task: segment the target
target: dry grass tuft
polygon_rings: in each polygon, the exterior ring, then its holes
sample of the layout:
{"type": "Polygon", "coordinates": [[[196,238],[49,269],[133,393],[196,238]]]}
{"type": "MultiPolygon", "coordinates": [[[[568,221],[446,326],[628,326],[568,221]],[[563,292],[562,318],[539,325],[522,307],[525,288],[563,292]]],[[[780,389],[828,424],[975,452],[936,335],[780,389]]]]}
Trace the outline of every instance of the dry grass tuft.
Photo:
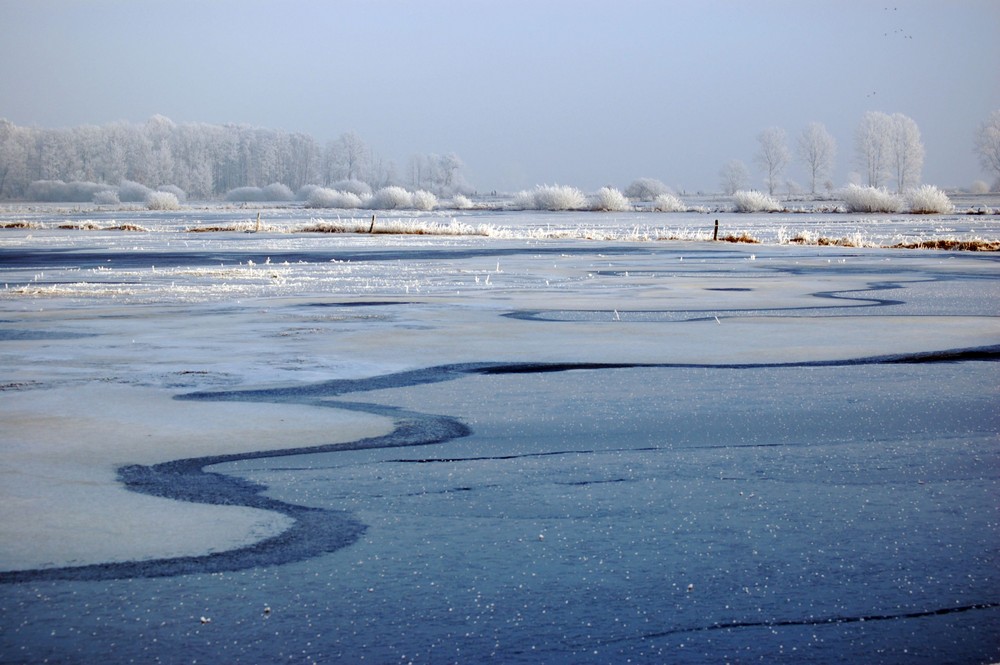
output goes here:
{"type": "Polygon", "coordinates": [[[141,226],[133,224],[125,223],[127,224],[122,224],[106,227],[102,230],[116,231],[137,232],[148,232],[149,230],[141,226]]]}
{"type": "Polygon", "coordinates": [[[927,240],[909,243],[901,243],[891,246],[892,248],[905,249],[930,249],[960,251],[1000,251],[1000,241],[992,241],[979,239],[969,240],[941,239],[927,240]]]}
{"type": "Polygon", "coordinates": [[[211,233],[234,232],[248,232],[252,230],[251,226],[247,224],[240,225],[212,226],[193,227],[186,229],[187,232],[192,233],[211,233]]]}
{"type": "Polygon", "coordinates": [[[752,236],[748,232],[744,232],[739,235],[730,234],[719,237],[719,241],[734,243],[760,244],[760,241],[752,236]]]}
{"type": "Polygon", "coordinates": [[[101,228],[99,226],[91,222],[85,222],[77,224],[69,223],[65,223],[58,226],[59,229],[66,230],[98,230],[101,228]]]}
{"type": "Polygon", "coordinates": [[[860,246],[855,242],[847,237],[841,238],[833,238],[821,236],[811,240],[804,237],[800,236],[790,240],[789,242],[804,245],[831,246],[836,246],[852,248],[860,246]]]}

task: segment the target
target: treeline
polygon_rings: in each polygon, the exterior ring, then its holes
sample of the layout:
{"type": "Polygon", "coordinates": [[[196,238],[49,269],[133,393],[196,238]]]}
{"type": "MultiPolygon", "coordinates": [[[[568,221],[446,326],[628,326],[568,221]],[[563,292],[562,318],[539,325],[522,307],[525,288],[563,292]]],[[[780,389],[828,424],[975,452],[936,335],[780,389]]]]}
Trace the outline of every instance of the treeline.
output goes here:
{"type": "Polygon", "coordinates": [[[183,193],[190,199],[217,199],[242,188],[266,188],[281,185],[295,192],[310,185],[327,187],[343,180],[362,181],[374,189],[392,185],[405,185],[449,195],[467,188],[459,173],[462,163],[456,155],[414,155],[403,175],[392,161],[383,160],[355,133],[345,133],[321,146],[311,135],[233,124],[176,123],[158,114],[143,124],[120,122],[99,126],[88,125],[62,129],[24,127],[0,118],[0,199],[36,199],[52,195],[90,198],[101,188],[94,185],[129,186],[133,183],[149,188],[183,193]]]}

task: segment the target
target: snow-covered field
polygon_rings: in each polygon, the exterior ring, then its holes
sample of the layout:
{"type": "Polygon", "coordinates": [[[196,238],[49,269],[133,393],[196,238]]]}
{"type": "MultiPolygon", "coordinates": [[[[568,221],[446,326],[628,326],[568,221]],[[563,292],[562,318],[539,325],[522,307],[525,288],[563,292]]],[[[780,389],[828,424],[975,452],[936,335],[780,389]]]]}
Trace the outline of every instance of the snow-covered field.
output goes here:
{"type": "MultiPolygon", "coordinates": [[[[996,363],[1000,353],[1000,266],[997,254],[875,248],[919,239],[1000,240],[997,215],[551,213],[477,210],[377,216],[375,234],[305,232],[344,223],[350,216],[288,208],[258,210],[215,207],[164,212],[21,207],[0,214],[0,341],[0,661],[295,662],[706,662],[764,660],[771,662],[985,662],[1000,659],[1000,449],[996,363]],[[709,242],[717,218],[721,235],[746,233],[764,244],[709,242]],[[855,247],[802,245],[793,240],[853,238],[855,247]]],[[[353,224],[367,231],[372,217],[356,212],[353,224]]]]}

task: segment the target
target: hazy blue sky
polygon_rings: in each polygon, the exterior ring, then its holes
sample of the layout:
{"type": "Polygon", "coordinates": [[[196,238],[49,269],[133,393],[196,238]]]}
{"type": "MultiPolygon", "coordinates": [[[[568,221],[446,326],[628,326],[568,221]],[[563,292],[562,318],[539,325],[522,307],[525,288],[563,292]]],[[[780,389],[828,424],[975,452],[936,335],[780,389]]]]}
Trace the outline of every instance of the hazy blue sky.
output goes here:
{"type": "MultiPolygon", "coordinates": [[[[240,123],[312,134],[321,142],[352,130],[403,171],[410,154],[455,152],[466,162],[466,179],[481,189],[520,189],[543,183],[571,184],[590,191],[608,183],[624,188],[631,180],[648,175],[687,191],[719,189],[719,168],[732,157],[752,165],[758,132],[771,125],[786,129],[791,144],[809,121],[822,121],[838,141],[837,185],[843,184],[854,165],[853,132],[864,111],[902,112],[917,121],[926,147],[924,181],[947,187],[984,179],[972,150],[973,131],[993,110],[1000,109],[1000,0],[694,0],[686,2],[663,0],[285,0],[0,0],[0,116],[22,125],[61,127],[126,120],[140,123],[158,112],[177,122],[240,123]]],[[[808,180],[797,164],[787,175],[804,185],[808,180]]],[[[754,185],[764,185],[754,168],[754,185]]]]}

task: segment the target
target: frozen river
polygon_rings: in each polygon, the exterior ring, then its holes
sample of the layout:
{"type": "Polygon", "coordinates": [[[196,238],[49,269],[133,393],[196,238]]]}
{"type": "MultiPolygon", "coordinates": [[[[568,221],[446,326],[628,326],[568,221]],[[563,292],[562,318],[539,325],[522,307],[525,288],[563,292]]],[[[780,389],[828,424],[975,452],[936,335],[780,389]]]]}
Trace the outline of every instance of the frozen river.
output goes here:
{"type": "MultiPolygon", "coordinates": [[[[293,233],[302,212],[270,211],[260,232],[188,233],[190,226],[251,224],[254,216],[236,212],[100,216],[43,211],[3,215],[31,223],[0,231],[0,662],[691,662],[994,662],[1000,658],[1000,391],[1000,269],[996,254],[704,242],[705,215],[676,218],[676,241],[650,240],[637,231],[650,217],[484,213],[457,220],[494,229],[492,235],[377,235],[293,233]],[[147,231],[112,230],[112,223],[134,223],[147,231]],[[87,218],[93,230],[59,229],[87,218]]],[[[723,225],[772,239],[865,220],[723,216],[723,225]]],[[[920,237],[986,217],[884,220],[855,232],[874,238],[920,237]]]]}

